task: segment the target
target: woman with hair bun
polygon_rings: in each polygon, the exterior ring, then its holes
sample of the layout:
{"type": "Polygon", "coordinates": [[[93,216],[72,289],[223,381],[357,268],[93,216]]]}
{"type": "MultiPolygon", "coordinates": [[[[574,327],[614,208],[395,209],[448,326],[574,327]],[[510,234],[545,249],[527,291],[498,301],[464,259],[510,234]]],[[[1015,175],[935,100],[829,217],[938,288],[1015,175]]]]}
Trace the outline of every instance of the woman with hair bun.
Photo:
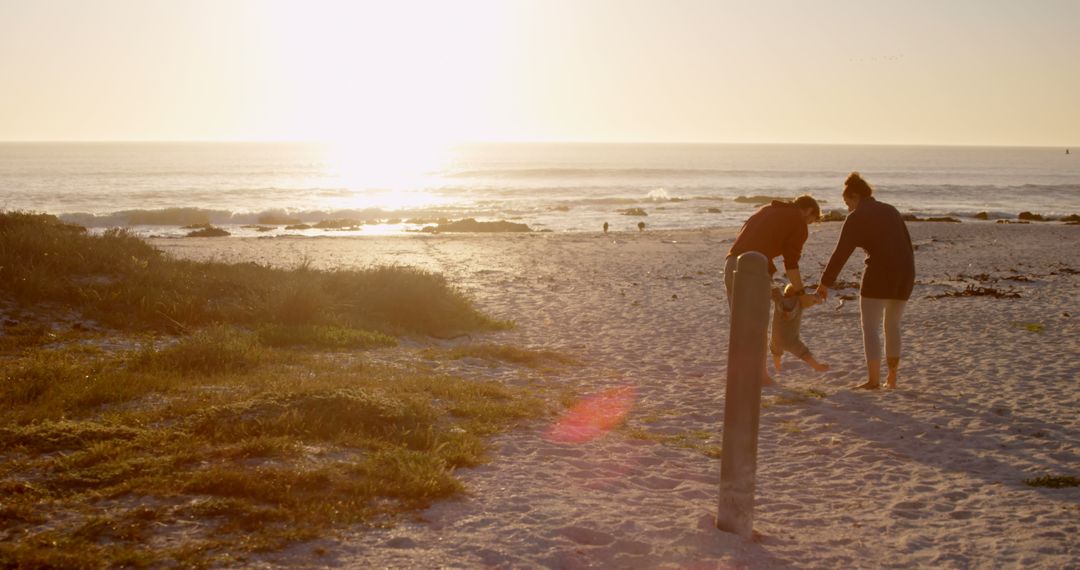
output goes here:
{"type": "Polygon", "coordinates": [[[909,233],[901,216],[895,207],[872,198],[873,190],[858,172],[852,172],[845,181],[843,199],[850,213],[845,221],[836,245],[822,276],[817,293],[824,300],[842,268],[857,246],[866,252],[865,268],[860,289],[860,311],[864,348],[868,372],[868,381],[856,387],[862,389],[880,389],[880,366],[882,357],[881,330],[884,324],[885,336],[885,353],[888,369],[886,388],[895,389],[901,352],[900,324],[906,303],[913,289],[915,271],[913,250],[909,233]]]}

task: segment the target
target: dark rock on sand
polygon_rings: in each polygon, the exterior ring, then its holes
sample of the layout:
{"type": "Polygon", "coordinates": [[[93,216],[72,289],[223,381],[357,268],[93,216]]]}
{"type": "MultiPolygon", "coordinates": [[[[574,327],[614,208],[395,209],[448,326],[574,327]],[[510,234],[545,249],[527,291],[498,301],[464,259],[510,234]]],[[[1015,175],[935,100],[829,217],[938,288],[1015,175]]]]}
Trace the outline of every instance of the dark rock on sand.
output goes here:
{"type": "Polygon", "coordinates": [[[207,225],[189,233],[185,237],[222,237],[231,235],[231,233],[225,230],[209,225],[207,225]]]}
{"type": "Polygon", "coordinates": [[[320,221],[312,226],[318,229],[333,229],[356,228],[362,225],[363,221],[352,219],[332,219],[328,220],[324,220],[320,221]]]}
{"type": "Polygon", "coordinates": [[[424,228],[420,231],[427,232],[431,231],[444,232],[528,232],[532,230],[525,224],[505,221],[485,222],[479,222],[472,218],[459,220],[445,223],[440,223],[437,228],[429,230],[430,226],[424,228]]]}

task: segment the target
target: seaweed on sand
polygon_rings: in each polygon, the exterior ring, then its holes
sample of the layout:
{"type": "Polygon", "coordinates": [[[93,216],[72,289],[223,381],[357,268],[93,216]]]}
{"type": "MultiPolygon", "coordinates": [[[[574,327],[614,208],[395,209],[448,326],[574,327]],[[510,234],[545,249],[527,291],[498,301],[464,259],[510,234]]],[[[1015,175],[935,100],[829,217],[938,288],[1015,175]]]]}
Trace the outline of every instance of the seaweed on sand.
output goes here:
{"type": "Polygon", "coordinates": [[[991,287],[985,287],[973,285],[968,285],[965,289],[958,291],[950,291],[937,295],[930,296],[933,298],[958,297],[974,297],[987,296],[997,298],[1020,298],[1021,296],[1018,292],[1010,290],[1001,290],[991,287]]]}

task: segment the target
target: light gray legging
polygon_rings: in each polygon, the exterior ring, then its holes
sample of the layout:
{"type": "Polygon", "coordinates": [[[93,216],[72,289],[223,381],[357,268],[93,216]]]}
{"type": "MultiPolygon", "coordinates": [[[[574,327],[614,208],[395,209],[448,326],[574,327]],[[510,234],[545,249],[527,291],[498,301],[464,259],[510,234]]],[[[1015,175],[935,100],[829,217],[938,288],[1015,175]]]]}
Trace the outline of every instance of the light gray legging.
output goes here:
{"type": "Polygon", "coordinates": [[[907,300],[881,299],[860,297],[860,309],[864,348],[867,361],[878,361],[882,360],[881,333],[881,327],[884,322],[885,336],[885,353],[887,358],[892,359],[901,357],[901,337],[900,324],[907,300]]]}

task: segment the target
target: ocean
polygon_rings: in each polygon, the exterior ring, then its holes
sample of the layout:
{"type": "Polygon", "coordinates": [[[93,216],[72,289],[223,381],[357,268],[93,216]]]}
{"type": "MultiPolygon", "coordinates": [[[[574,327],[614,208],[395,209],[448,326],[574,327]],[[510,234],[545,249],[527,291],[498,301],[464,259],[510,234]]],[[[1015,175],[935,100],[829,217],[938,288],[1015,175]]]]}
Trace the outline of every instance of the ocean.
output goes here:
{"type": "Polygon", "coordinates": [[[613,230],[635,230],[642,220],[649,229],[688,229],[739,226],[759,205],[752,196],[791,198],[807,192],[820,200],[824,210],[844,210],[840,195],[845,175],[856,169],[874,186],[876,197],[916,216],[952,216],[975,224],[974,214],[986,211],[991,219],[1014,218],[1024,210],[1050,217],[1080,213],[1080,149],[1067,155],[1064,148],[694,144],[573,144],[513,143],[461,145],[439,151],[290,143],[0,143],[0,209],[50,213],[95,230],[122,226],[144,236],[184,236],[187,224],[212,223],[238,236],[383,234],[415,231],[442,219],[507,220],[554,232],[594,232],[607,221],[613,230]],[[327,229],[286,229],[286,225],[311,224],[328,220],[344,220],[327,229]]]}

